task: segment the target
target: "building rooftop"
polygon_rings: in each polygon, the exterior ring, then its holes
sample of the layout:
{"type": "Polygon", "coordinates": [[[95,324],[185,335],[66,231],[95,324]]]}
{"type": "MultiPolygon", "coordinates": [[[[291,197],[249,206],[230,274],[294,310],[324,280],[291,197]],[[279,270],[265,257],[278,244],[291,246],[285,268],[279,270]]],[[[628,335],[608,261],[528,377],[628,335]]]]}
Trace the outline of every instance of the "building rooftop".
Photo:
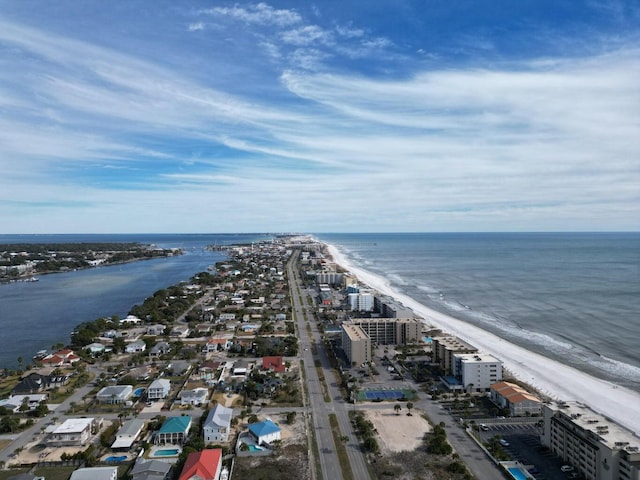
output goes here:
{"type": "Polygon", "coordinates": [[[492,355],[488,354],[470,353],[465,354],[457,354],[453,356],[458,359],[459,359],[463,362],[468,363],[478,362],[479,363],[502,363],[501,361],[492,355]]]}
{"type": "Polygon", "coordinates": [[[271,421],[272,420],[267,419],[267,420],[249,425],[249,429],[252,433],[258,437],[281,431],[281,428],[271,421]]]}
{"type": "Polygon", "coordinates": [[[568,417],[572,422],[580,427],[584,430],[590,432],[595,439],[601,442],[611,449],[624,450],[633,454],[640,452],[640,438],[613,421],[592,410],[587,406],[579,402],[562,402],[553,406],[554,410],[568,417]]]}
{"type": "Polygon", "coordinates": [[[158,433],[178,433],[185,432],[190,425],[191,421],[191,416],[180,416],[178,417],[171,417],[166,420],[163,424],[158,433]]]}
{"type": "Polygon", "coordinates": [[[87,428],[87,426],[91,426],[95,418],[72,418],[68,419],[63,423],[54,429],[53,434],[60,434],[75,433],[80,432],[87,428]]]}
{"type": "Polygon", "coordinates": [[[352,324],[344,323],[342,325],[343,330],[352,341],[364,339],[368,339],[370,337],[366,333],[360,326],[352,324]]]}

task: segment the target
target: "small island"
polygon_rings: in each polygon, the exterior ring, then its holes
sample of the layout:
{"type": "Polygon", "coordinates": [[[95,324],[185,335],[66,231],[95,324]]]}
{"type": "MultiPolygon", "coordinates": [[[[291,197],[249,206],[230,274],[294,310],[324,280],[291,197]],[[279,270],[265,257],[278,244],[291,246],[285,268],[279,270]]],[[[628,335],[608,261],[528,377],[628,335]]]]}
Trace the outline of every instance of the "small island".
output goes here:
{"type": "Polygon", "coordinates": [[[167,257],[184,253],[178,248],[165,249],[152,245],[136,243],[66,243],[42,244],[21,243],[0,245],[0,283],[7,283],[37,281],[39,274],[55,273],[115,264],[161,257],[167,257]]]}

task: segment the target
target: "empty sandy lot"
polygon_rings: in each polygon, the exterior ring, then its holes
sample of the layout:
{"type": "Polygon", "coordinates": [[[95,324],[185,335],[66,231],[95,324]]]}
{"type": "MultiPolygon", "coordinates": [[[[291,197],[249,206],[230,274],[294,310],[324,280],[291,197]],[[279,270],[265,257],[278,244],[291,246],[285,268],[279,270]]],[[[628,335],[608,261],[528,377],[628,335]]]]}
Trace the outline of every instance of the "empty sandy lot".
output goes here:
{"type": "Polygon", "coordinates": [[[390,405],[389,409],[381,410],[369,410],[365,412],[367,417],[373,424],[378,433],[379,444],[382,451],[388,451],[395,452],[415,450],[421,443],[426,432],[431,430],[429,423],[421,416],[417,412],[407,417],[406,412],[400,412],[400,415],[396,414],[390,405]]]}

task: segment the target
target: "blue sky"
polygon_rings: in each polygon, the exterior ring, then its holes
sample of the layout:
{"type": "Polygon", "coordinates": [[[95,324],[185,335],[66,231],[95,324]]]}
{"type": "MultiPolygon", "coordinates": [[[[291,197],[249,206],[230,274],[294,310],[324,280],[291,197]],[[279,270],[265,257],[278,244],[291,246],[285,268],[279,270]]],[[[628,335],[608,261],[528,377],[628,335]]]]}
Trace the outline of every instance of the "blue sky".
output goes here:
{"type": "Polygon", "coordinates": [[[640,4],[636,1],[525,0],[513,1],[392,0],[295,2],[149,1],[0,1],[0,215],[3,233],[247,232],[260,231],[471,231],[640,230],[640,4]]]}

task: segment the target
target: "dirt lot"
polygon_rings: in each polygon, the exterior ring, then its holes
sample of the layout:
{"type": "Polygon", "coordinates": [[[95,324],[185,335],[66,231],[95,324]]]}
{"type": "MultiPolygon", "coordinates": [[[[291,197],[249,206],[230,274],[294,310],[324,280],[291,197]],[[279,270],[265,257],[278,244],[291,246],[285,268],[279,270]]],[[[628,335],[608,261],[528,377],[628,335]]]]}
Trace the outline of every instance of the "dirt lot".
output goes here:
{"type": "Polygon", "coordinates": [[[369,410],[365,412],[368,419],[373,423],[375,428],[378,432],[378,438],[381,450],[391,452],[412,451],[419,447],[422,442],[425,433],[431,430],[429,423],[421,416],[415,413],[408,417],[405,413],[396,414],[391,405],[389,409],[381,410],[369,410]]]}

